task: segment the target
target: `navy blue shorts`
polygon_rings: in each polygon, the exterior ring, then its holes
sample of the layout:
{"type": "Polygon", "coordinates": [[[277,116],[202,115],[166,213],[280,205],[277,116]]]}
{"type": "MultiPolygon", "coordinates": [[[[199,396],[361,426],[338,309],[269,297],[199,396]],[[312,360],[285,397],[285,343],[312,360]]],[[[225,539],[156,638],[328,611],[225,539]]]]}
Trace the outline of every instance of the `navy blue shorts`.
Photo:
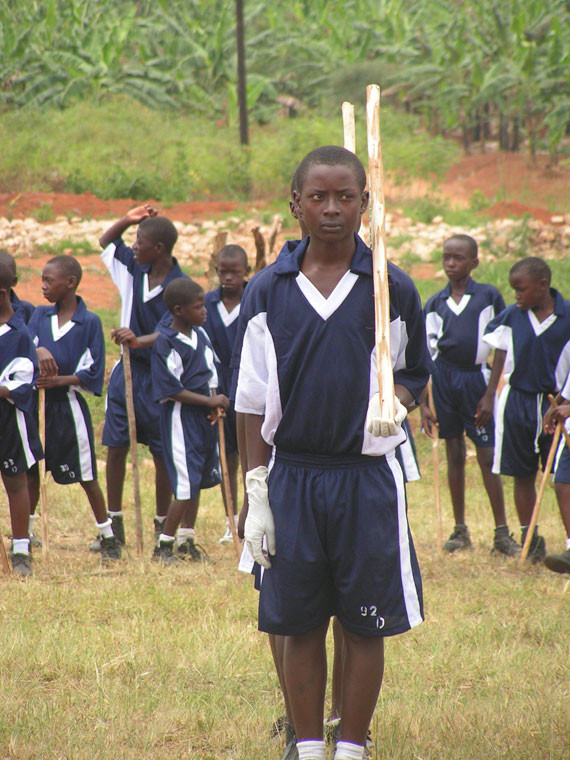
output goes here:
{"type": "Polygon", "coordinates": [[[226,412],[223,422],[224,423],[225,445],[226,454],[232,454],[238,452],[236,421],[236,414],[234,404],[232,400],[229,408],[226,412]]]}
{"type": "Polygon", "coordinates": [[[552,441],[552,436],[542,433],[542,424],[544,415],[551,405],[545,394],[533,394],[521,391],[505,385],[500,395],[497,407],[496,424],[496,440],[493,464],[493,473],[518,477],[527,477],[536,474],[540,462],[544,469],[552,441]]]}
{"type": "Polygon", "coordinates": [[[555,483],[559,483],[570,484],[570,452],[566,443],[564,436],[561,436],[560,443],[557,452],[554,467],[555,476],[554,479],[555,483]]]}
{"type": "Polygon", "coordinates": [[[259,630],[280,635],[300,635],[319,626],[335,615],[347,630],[367,637],[382,637],[402,633],[423,621],[423,609],[421,577],[408,525],[405,490],[401,469],[393,453],[386,457],[348,456],[340,458],[299,456],[277,452],[268,480],[270,502],[276,529],[276,555],[271,559],[272,567],[263,573],[259,606],[259,630]]]}
{"type": "Polygon", "coordinates": [[[68,391],[62,389],[62,393],[52,394],[49,390],[46,394],[46,407],[45,411],[46,429],[45,451],[46,469],[51,471],[55,483],[64,484],[97,480],[96,460],[92,422],[87,403],[81,394],[72,389],[68,391]]]}
{"type": "Polygon", "coordinates": [[[219,464],[218,438],[217,425],[211,425],[211,421],[207,418],[208,410],[204,407],[188,405],[167,400],[162,406],[160,418],[164,460],[175,499],[184,500],[197,497],[200,490],[216,486],[221,482],[219,464]]]}
{"type": "MultiPolygon", "coordinates": [[[[148,446],[152,454],[162,458],[162,449],[160,433],[160,412],[158,404],[153,400],[150,366],[131,359],[134,409],[135,413],[137,442],[148,446]]],[[[123,364],[122,360],[113,368],[109,381],[106,400],[105,420],[102,438],[102,444],[106,446],[122,448],[129,446],[130,441],[126,406],[123,364]]]]}
{"type": "Polygon", "coordinates": [[[30,469],[39,460],[43,458],[43,453],[36,424],[31,413],[25,413],[7,399],[0,399],[0,471],[3,476],[16,476],[30,469]]]}
{"type": "Polygon", "coordinates": [[[471,370],[461,369],[447,363],[439,357],[434,364],[435,369],[432,378],[433,395],[436,414],[439,427],[439,438],[444,439],[461,438],[465,432],[477,447],[494,447],[494,422],[492,418],[485,427],[480,429],[476,428],[474,419],[478,403],[486,391],[488,370],[483,371],[482,367],[476,367],[471,370]]]}

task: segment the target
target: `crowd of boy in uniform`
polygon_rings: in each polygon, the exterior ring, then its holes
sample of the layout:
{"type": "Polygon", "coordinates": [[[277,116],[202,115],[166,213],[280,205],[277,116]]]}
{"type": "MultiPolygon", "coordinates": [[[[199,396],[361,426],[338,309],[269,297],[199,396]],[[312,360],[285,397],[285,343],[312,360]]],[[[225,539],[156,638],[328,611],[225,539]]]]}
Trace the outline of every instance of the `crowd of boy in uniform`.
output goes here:
{"type": "MultiPolygon", "coordinates": [[[[367,735],[381,685],[384,663],[383,638],[409,630],[423,621],[422,582],[407,518],[404,471],[407,413],[419,406],[425,432],[445,439],[455,527],[444,547],[448,553],[472,548],[465,516],[465,434],[473,441],[495,524],[493,552],[513,557],[522,551],[507,525],[501,475],[514,477],[514,499],[524,541],[532,512],[539,461],[544,465],[556,423],[570,418],[570,303],[551,287],[549,266],[534,256],[515,263],[508,276],[517,302],[507,308],[495,287],[475,282],[470,275],[478,263],[477,242],[467,235],[454,235],[443,244],[443,265],[449,283],[422,308],[412,279],[390,262],[388,269],[395,416],[381,417],[376,369],[371,251],[357,234],[368,203],[365,171],[355,154],[332,145],[310,152],[299,165],[292,183],[291,213],[300,223],[302,240],[287,242],[276,261],[250,280],[246,252],[238,246],[225,246],[217,260],[220,287],[208,294],[182,272],[173,255],[177,228],[148,204],[133,209],[101,235],[102,258],[121,296],[121,326],[111,332],[115,343],[130,348],[137,440],[149,447],[155,466],[154,558],[166,565],[206,556],[194,539],[200,491],[220,483],[216,422],[223,415],[233,504],[237,504],[237,473],[240,460],[247,493],[238,523],[259,589],[259,629],[268,633],[287,710],[282,726],[287,740],[283,759],[324,760],[323,714],[326,679],[325,639],[331,617],[335,620],[339,650],[337,702],[330,717],[336,760],[354,760],[368,756],[367,735]],[[121,235],[136,224],[136,243],[128,248],[121,235]],[[426,385],[431,374],[435,409],[428,407],[426,385]],[[506,382],[495,403],[501,375],[506,382]]],[[[122,497],[129,440],[122,358],[113,368],[108,384],[103,443],[107,448],[107,501],[98,485],[91,418],[81,391],[102,394],[105,354],[101,323],[77,294],[82,268],[71,255],[48,260],[42,273],[42,293],[50,305],[35,308],[17,299],[14,259],[0,253],[0,464],[11,511],[13,569],[21,575],[31,574],[30,541],[39,488],[37,462],[43,455],[37,431],[37,389],[45,389],[45,461],[57,483],[80,483],[92,508],[98,535],[91,547],[107,562],[119,560],[125,542],[122,497]]],[[[566,551],[548,555],[537,525],[531,540],[529,558],[559,572],[570,572],[570,454],[562,437],[556,460],[555,487],[567,536],[566,551]]],[[[230,516],[222,542],[230,538],[230,516]]]]}

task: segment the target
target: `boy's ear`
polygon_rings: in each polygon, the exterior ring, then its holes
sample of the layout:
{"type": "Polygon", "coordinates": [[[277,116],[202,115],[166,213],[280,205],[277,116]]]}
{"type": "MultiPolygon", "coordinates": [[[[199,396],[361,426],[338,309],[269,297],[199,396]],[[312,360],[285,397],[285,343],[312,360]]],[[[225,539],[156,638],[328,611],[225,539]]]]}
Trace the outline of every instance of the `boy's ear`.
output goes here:
{"type": "Polygon", "coordinates": [[[472,269],[476,269],[477,268],[479,264],[479,260],[478,257],[475,257],[474,261],[473,259],[473,264],[472,269]]]}
{"type": "Polygon", "coordinates": [[[15,288],[17,286],[18,280],[18,276],[16,275],[14,275],[12,286],[12,288],[15,288]]]}
{"type": "Polygon", "coordinates": [[[366,190],[362,192],[361,198],[361,202],[360,213],[361,215],[365,212],[368,207],[369,201],[369,191],[366,190]]]}
{"type": "Polygon", "coordinates": [[[179,315],[181,312],[181,306],[177,304],[177,305],[174,306],[172,311],[173,315],[179,315]]]}
{"type": "Polygon", "coordinates": [[[70,289],[76,289],[78,286],[78,281],[76,276],[71,274],[68,278],[68,284],[70,289]]]}
{"type": "MultiPolygon", "coordinates": [[[[293,190],[292,196],[293,204],[297,207],[300,202],[301,196],[298,190],[293,190]]],[[[290,208],[292,211],[291,207],[290,205],[290,208]]]]}
{"type": "Polygon", "coordinates": [[[158,256],[159,255],[164,255],[166,252],[166,248],[163,242],[160,241],[155,244],[158,256]]]}

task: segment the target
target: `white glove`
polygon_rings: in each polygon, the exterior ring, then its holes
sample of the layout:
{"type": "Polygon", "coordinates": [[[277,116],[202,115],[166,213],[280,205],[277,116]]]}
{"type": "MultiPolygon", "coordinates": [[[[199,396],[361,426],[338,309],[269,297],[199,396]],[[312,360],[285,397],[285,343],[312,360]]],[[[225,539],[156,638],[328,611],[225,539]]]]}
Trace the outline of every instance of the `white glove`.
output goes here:
{"type": "Polygon", "coordinates": [[[244,535],[248,548],[255,561],[268,570],[271,566],[267,553],[263,551],[262,545],[264,535],[266,536],[268,553],[275,556],[275,528],[273,515],[269,504],[267,479],[269,470],[264,466],[259,466],[246,473],[246,487],[248,498],[248,514],[245,522],[244,535]]]}
{"type": "Polygon", "coordinates": [[[380,436],[385,438],[396,435],[400,432],[402,423],[407,415],[407,409],[402,404],[396,395],[394,398],[394,404],[395,412],[394,419],[382,419],[380,415],[380,405],[379,392],[372,396],[369,403],[366,420],[366,428],[369,433],[376,437],[380,436]]]}

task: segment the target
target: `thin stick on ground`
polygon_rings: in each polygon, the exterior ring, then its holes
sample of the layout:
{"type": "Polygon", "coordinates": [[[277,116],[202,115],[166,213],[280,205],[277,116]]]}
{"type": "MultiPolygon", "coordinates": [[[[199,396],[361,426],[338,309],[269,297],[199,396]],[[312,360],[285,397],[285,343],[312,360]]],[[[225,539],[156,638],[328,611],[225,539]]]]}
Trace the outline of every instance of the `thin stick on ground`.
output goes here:
{"type": "Polygon", "coordinates": [[[4,537],[0,529],[0,551],[3,574],[8,576],[11,575],[11,569],[4,540],[4,537]]]}
{"type": "Polygon", "coordinates": [[[224,503],[235,550],[239,562],[241,555],[241,545],[236,528],[234,514],[234,506],[228,469],[225,442],[224,418],[218,415],[219,447],[220,462],[222,477],[222,484],[221,482],[224,503]]]}
{"type": "MultiPolygon", "coordinates": [[[[437,530],[437,544],[439,553],[443,552],[442,518],[440,496],[439,471],[439,443],[437,430],[432,430],[432,458],[433,480],[437,530]]],[[[433,415],[437,423],[431,378],[428,383],[428,395],[429,405],[433,415]]]]}
{"type": "Polygon", "coordinates": [[[135,412],[134,408],[130,352],[129,346],[123,345],[123,361],[126,404],[128,421],[133,482],[133,493],[135,514],[136,536],[137,553],[141,556],[143,552],[143,531],[138,461],[135,412]]]}
{"type": "Polygon", "coordinates": [[[370,212],[370,244],[372,249],[375,310],[375,335],[378,376],[378,387],[380,406],[380,418],[393,420],[395,416],[394,383],[390,346],[390,313],[385,230],[384,180],[380,133],[380,89],[378,85],[373,84],[367,86],[367,104],[366,108],[369,168],[370,212]]]}
{"type": "Polygon", "coordinates": [[[536,499],[531,518],[527,531],[526,536],[519,561],[519,567],[522,567],[527,557],[531,541],[538,518],[540,507],[548,479],[561,435],[563,426],[563,422],[559,421],[556,426],[552,442],[546,463],[543,471],[538,493],[536,499]]]}
{"type": "Polygon", "coordinates": [[[40,441],[44,452],[44,457],[38,462],[40,504],[42,519],[42,556],[45,561],[49,556],[48,507],[46,473],[45,448],[46,435],[45,416],[45,389],[41,387],[38,391],[38,412],[40,441]]]}
{"type": "Polygon", "coordinates": [[[356,152],[355,139],[355,121],[354,106],[345,100],[342,105],[343,132],[344,134],[344,148],[354,153],[356,152]]]}

